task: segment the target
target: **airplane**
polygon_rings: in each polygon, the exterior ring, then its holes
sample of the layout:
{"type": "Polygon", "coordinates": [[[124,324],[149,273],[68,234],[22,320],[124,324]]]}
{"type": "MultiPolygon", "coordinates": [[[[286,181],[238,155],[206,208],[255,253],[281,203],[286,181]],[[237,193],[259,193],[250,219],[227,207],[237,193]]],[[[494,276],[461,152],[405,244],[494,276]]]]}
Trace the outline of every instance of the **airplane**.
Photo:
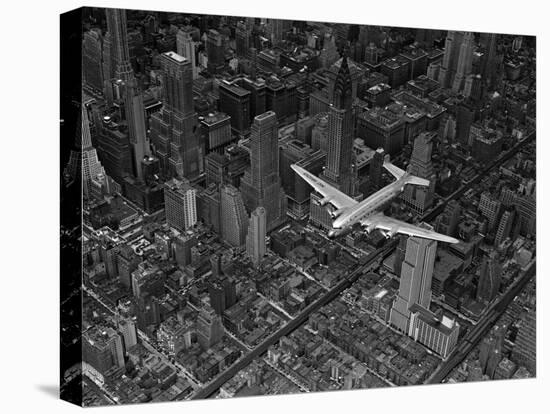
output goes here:
{"type": "Polygon", "coordinates": [[[373,230],[377,229],[388,239],[398,234],[430,239],[448,243],[458,243],[459,240],[428,229],[386,216],[379,210],[383,205],[398,195],[403,191],[406,184],[429,186],[429,180],[415,176],[391,164],[387,158],[382,165],[397,179],[395,181],[359,202],[333,187],[296,164],[292,164],[291,168],[324,197],[320,201],[320,205],[324,206],[329,203],[336,208],[330,214],[333,220],[331,229],[327,235],[332,239],[349,233],[358,222],[368,234],[373,230]]]}

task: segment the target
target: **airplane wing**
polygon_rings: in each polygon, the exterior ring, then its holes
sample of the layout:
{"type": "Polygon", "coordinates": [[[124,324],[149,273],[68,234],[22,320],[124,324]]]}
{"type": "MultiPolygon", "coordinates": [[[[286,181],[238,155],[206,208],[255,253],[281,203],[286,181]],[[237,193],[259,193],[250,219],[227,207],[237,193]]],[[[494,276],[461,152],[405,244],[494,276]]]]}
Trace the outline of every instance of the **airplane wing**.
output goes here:
{"type": "Polygon", "coordinates": [[[292,163],[291,167],[296,173],[308,183],[318,192],[324,196],[324,202],[328,202],[335,206],[338,209],[346,208],[357,204],[357,201],[343,193],[307,171],[307,170],[292,163]]]}
{"type": "Polygon", "coordinates": [[[368,231],[375,229],[381,230],[391,237],[395,234],[404,234],[410,236],[425,238],[448,243],[458,243],[459,240],[422,227],[407,223],[403,221],[388,217],[381,213],[379,213],[368,217],[360,221],[362,226],[367,227],[368,231]]]}

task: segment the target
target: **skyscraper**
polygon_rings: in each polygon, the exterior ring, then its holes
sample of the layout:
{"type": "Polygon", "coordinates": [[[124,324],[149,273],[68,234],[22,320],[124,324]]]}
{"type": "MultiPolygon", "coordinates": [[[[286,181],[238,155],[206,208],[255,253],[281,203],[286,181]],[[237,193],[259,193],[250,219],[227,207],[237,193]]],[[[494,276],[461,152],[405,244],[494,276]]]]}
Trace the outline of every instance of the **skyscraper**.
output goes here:
{"type": "Polygon", "coordinates": [[[382,180],[382,175],[385,153],[383,148],[378,148],[375,152],[372,159],[370,164],[369,175],[369,192],[373,193],[381,188],[383,183],[382,180]]]}
{"type": "Polygon", "coordinates": [[[176,36],[176,42],[177,54],[186,58],[191,63],[192,73],[192,78],[195,79],[198,77],[198,70],[196,62],[195,51],[195,45],[190,32],[180,29],[176,36]]]}
{"type": "Polygon", "coordinates": [[[224,185],[221,189],[220,206],[221,214],[221,235],[223,240],[236,247],[240,247],[244,244],[248,225],[248,219],[241,194],[238,189],[237,189],[231,185],[224,185]]]}
{"type": "Polygon", "coordinates": [[[211,73],[216,73],[220,72],[223,68],[225,63],[224,46],[224,41],[223,37],[221,33],[214,29],[210,29],[207,34],[206,46],[206,50],[208,59],[208,71],[211,73]]]}
{"type": "Polygon", "coordinates": [[[455,200],[451,200],[445,207],[444,211],[436,218],[435,227],[434,225],[436,231],[443,234],[454,237],[456,234],[457,227],[460,219],[461,207],[459,203],[455,200]]]}
{"type": "Polygon", "coordinates": [[[248,233],[246,239],[246,245],[247,253],[251,260],[257,266],[266,252],[266,210],[262,207],[258,207],[251,213],[250,222],[248,228],[248,233]]]}
{"type": "Polygon", "coordinates": [[[501,275],[502,271],[498,256],[496,252],[491,252],[488,257],[484,257],[479,273],[479,277],[477,291],[477,299],[480,301],[490,302],[496,297],[499,291],[501,280],[501,275]]]}
{"type": "Polygon", "coordinates": [[[504,211],[499,222],[496,232],[494,245],[497,247],[509,236],[514,222],[515,216],[515,209],[508,209],[504,211]]]}
{"type": "Polygon", "coordinates": [[[81,109],[80,118],[81,122],[77,124],[77,128],[75,140],[75,150],[71,151],[69,161],[64,172],[67,177],[72,180],[81,178],[82,182],[82,189],[84,196],[89,197],[91,193],[93,181],[97,181],[100,175],[106,176],[105,170],[98,158],[96,149],[92,146],[88,116],[85,106],[83,105],[81,109]]]}
{"type": "Polygon", "coordinates": [[[334,83],[331,106],[329,107],[328,128],[328,140],[327,163],[326,167],[323,173],[323,179],[343,192],[349,195],[353,196],[355,193],[353,173],[353,127],[352,92],[352,82],[346,54],[341,58],[338,74],[334,83]]]}
{"type": "Polygon", "coordinates": [[[439,74],[439,82],[442,88],[447,88],[452,87],[453,91],[458,93],[462,91],[466,77],[472,72],[472,65],[474,42],[474,38],[473,33],[469,32],[449,31],[445,43],[445,50],[439,74]]]}
{"type": "Polygon", "coordinates": [[[196,198],[196,190],[186,182],[180,181],[176,179],[166,181],[164,191],[166,220],[168,225],[181,231],[186,230],[197,223],[196,198]]]}
{"type": "Polygon", "coordinates": [[[107,29],[110,34],[111,50],[111,64],[116,64],[114,74],[116,79],[122,81],[122,94],[124,105],[124,111],[128,129],[128,136],[132,150],[131,154],[133,175],[141,180],[142,177],[142,169],[141,162],[144,157],[150,153],[148,140],[146,134],[145,115],[145,111],[143,103],[143,97],[139,90],[133,70],[130,63],[127,34],[126,11],[122,9],[106,9],[107,23],[107,29]]]}
{"type": "Polygon", "coordinates": [[[408,206],[414,211],[421,214],[432,205],[435,189],[435,177],[431,160],[433,143],[432,142],[436,134],[432,132],[422,132],[415,140],[410,163],[407,170],[411,174],[426,179],[430,181],[430,185],[427,187],[411,185],[406,185],[402,195],[402,198],[408,206]]]}
{"type": "Polygon", "coordinates": [[[193,96],[193,85],[191,61],[173,52],[166,52],[160,57],[163,81],[163,106],[161,110],[151,116],[151,134],[156,154],[160,161],[161,171],[165,177],[194,178],[199,174],[202,167],[198,139],[198,120],[194,109],[193,96]]]}
{"type": "Polygon", "coordinates": [[[129,318],[127,318],[118,320],[118,328],[122,336],[124,348],[125,352],[126,351],[137,344],[137,333],[135,321],[129,318]]]}
{"type": "Polygon", "coordinates": [[[531,308],[522,319],[521,326],[516,338],[514,347],[512,350],[512,359],[520,365],[525,366],[534,376],[536,373],[536,311],[531,308]]]}
{"type": "Polygon", "coordinates": [[[197,324],[197,338],[201,348],[205,350],[220,342],[223,337],[224,333],[221,317],[215,313],[214,309],[210,306],[203,307],[198,315],[197,324]]]}
{"type": "Polygon", "coordinates": [[[405,333],[409,332],[409,324],[411,312],[410,309],[413,305],[417,304],[426,309],[429,309],[431,298],[431,284],[436,254],[437,242],[433,240],[410,237],[407,241],[407,245],[405,255],[405,259],[402,265],[399,292],[391,310],[390,321],[397,329],[405,333]]]}
{"type": "Polygon", "coordinates": [[[221,112],[222,111],[230,116],[230,118],[232,131],[239,136],[244,136],[248,134],[250,128],[251,98],[251,92],[248,90],[228,81],[223,81],[219,87],[219,100],[221,112]]]}
{"type": "Polygon", "coordinates": [[[284,221],[286,208],[285,204],[286,198],[280,182],[279,173],[279,159],[278,134],[276,114],[271,110],[254,118],[250,141],[250,169],[246,171],[241,181],[241,189],[244,203],[248,211],[252,211],[261,205],[266,211],[266,227],[268,232],[284,221]]]}
{"type": "Polygon", "coordinates": [[[499,215],[501,209],[502,203],[488,191],[484,191],[481,195],[478,207],[481,213],[488,221],[488,225],[489,231],[492,231],[496,225],[498,221],[499,215]]]}
{"type": "Polygon", "coordinates": [[[390,314],[390,323],[399,330],[426,346],[445,358],[452,352],[458,340],[459,326],[456,321],[443,315],[439,316],[430,311],[432,274],[434,270],[437,242],[433,240],[408,237],[404,263],[402,263],[401,276],[398,295],[393,304],[390,314]]]}
{"type": "Polygon", "coordinates": [[[119,333],[109,327],[94,326],[83,334],[82,351],[83,361],[88,363],[101,374],[105,374],[109,369],[115,366],[121,368],[125,366],[122,339],[119,333]]]}
{"type": "Polygon", "coordinates": [[[495,33],[481,33],[480,38],[480,42],[483,48],[483,55],[482,55],[480,72],[482,80],[489,88],[495,87],[497,67],[497,51],[498,35],[495,33]]]}
{"type": "Polygon", "coordinates": [[[452,84],[452,90],[457,93],[461,93],[464,88],[466,78],[471,74],[474,44],[474,35],[470,32],[466,32],[463,37],[460,46],[456,71],[452,84]]]}
{"type": "Polygon", "coordinates": [[[99,29],[94,29],[88,31],[83,34],[82,59],[83,79],[88,87],[90,87],[96,91],[102,91],[104,86],[103,79],[102,56],[102,37],[99,29]]]}

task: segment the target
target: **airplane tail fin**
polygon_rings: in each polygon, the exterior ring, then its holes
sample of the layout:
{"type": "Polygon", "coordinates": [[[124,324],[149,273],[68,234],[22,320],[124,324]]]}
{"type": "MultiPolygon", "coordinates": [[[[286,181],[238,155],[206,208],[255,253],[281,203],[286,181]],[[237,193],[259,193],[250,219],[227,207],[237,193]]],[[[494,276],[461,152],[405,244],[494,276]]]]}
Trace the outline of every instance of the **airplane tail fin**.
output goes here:
{"type": "Polygon", "coordinates": [[[407,172],[392,164],[389,160],[389,156],[386,156],[383,165],[386,169],[388,171],[398,180],[404,176],[406,176],[406,183],[409,184],[423,186],[429,186],[431,181],[412,175],[408,174],[407,172]]]}
{"type": "Polygon", "coordinates": [[[389,161],[389,157],[386,157],[383,164],[384,168],[394,176],[397,180],[401,178],[402,176],[406,174],[406,172],[398,167],[394,165],[389,161]]]}

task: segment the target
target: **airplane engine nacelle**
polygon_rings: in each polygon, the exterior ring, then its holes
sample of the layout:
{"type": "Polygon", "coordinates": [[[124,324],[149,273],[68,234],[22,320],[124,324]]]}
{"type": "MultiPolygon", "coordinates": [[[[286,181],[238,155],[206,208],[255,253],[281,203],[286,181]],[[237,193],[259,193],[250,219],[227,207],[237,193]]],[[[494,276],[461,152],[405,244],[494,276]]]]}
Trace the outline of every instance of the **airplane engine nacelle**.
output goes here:
{"type": "Polygon", "coordinates": [[[367,224],[369,225],[364,226],[364,231],[368,234],[369,234],[375,229],[375,225],[371,224],[367,224]]]}
{"type": "Polygon", "coordinates": [[[330,212],[330,215],[332,219],[336,219],[338,217],[342,214],[342,210],[335,210],[330,212]]]}
{"type": "Polygon", "coordinates": [[[397,232],[394,230],[387,230],[389,231],[384,231],[383,234],[387,240],[395,236],[397,232]]]}
{"type": "Polygon", "coordinates": [[[328,204],[331,200],[331,198],[329,197],[326,197],[322,198],[319,202],[320,206],[324,206],[328,204]]]}

